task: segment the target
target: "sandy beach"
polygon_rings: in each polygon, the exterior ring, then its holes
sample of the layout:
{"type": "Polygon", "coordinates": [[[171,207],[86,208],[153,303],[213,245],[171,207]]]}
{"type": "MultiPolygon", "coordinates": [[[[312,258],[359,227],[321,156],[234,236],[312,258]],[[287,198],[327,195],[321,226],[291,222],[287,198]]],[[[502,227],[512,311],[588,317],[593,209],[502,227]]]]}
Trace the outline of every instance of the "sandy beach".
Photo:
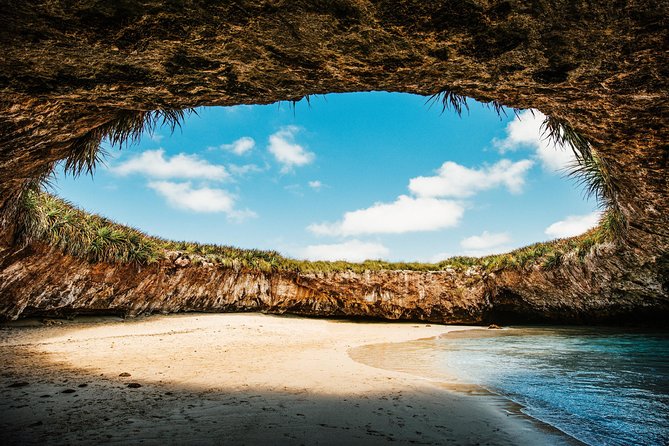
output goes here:
{"type": "Polygon", "coordinates": [[[305,444],[427,444],[516,445],[575,444],[573,440],[513,411],[505,399],[463,386],[460,392],[445,389],[438,383],[407,374],[367,366],[350,358],[348,350],[367,344],[395,342],[431,337],[466,327],[403,323],[338,321],[252,314],[192,314],[151,317],[129,321],[112,320],[26,326],[11,324],[0,328],[0,444],[305,444]]]}

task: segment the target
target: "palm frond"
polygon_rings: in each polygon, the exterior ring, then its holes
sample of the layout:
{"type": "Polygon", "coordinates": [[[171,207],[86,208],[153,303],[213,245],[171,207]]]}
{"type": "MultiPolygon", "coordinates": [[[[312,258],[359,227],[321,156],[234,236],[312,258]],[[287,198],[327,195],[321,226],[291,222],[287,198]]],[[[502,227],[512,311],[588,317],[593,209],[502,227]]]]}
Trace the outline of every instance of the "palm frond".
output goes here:
{"type": "Polygon", "coordinates": [[[464,107],[469,112],[469,107],[466,96],[455,93],[449,89],[445,89],[430,96],[425,103],[431,106],[436,103],[441,103],[442,113],[451,109],[461,116],[464,107]]]}
{"type": "Polygon", "coordinates": [[[92,175],[96,167],[103,162],[107,154],[101,144],[106,140],[112,145],[116,145],[120,147],[138,142],[144,133],[152,134],[159,126],[167,126],[172,133],[179,127],[188,114],[197,112],[193,109],[160,109],[151,111],[137,110],[121,110],[116,112],[113,118],[101,125],[92,129],[84,135],[74,141],[68,156],[64,161],[64,171],[76,177],[84,173],[92,175]]]}
{"type": "Polygon", "coordinates": [[[595,198],[602,207],[609,208],[615,206],[618,190],[614,178],[611,176],[607,167],[593,152],[588,158],[580,158],[575,161],[569,166],[567,175],[575,179],[578,184],[583,187],[585,198],[595,198]]]}
{"type": "MultiPolygon", "coordinates": [[[[308,107],[311,108],[312,102],[312,97],[317,95],[311,95],[307,94],[307,95],[296,97],[297,98],[287,100],[289,108],[292,109],[293,114],[295,117],[296,113],[297,104],[303,100],[305,100],[307,104],[308,107]]],[[[278,104],[279,110],[281,106],[281,101],[279,101],[278,104]]]]}
{"type": "MultiPolygon", "coordinates": [[[[502,116],[506,117],[508,116],[507,112],[507,108],[502,104],[495,100],[487,102],[483,102],[483,104],[486,108],[491,109],[496,112],[501,120],[502,116]]],[[[515,108],[511,108],[511,109],[516,117],[520,117],[519,116],[520,109],[515,108]]]]}
{"type": "Polygon", "coordinates": [[[578,132],[567,122],[559,118],[547,116],[541,126],[542,136],[550,140],[557,145],[570,148],[578,161],[590,159],[593,155],[589,141],[578,132]]]}
{"type": "Polygon", "coordinates": [[[584,194],[587,198],[594,197],[602,208],[606,209],[599,226],[608,236],[603,238],[617,238],[621,237],[625,234],[627,227],[627,222],[618,205],[618,198],[620,187],[614,175],[611,175],[609,167],[592,151],[588,158],[577,158],[568,171],[568,176],[573,177],[579,185],[583,187],[584,194]]]}
{"type": "MultiPolygon", "coordinates": [[[[469,110],[469,105],[467,96],[456,93],[449,89],[444,89],[428,97],[424,104],[429,104],[429,107],[436,103],[440,103],[442,108],[441,112],[443,113],[447,110],[453,110],[461,117],[463,109],[469,110]]],[[[493,110],[500,118],[508,116],[507,109],[503,104],[496,100],[488,100],[481,98],[483,99],[476,99],[487,108],[493,110]]],[[[510,108],[515,116],[519,116],[520,109],[515,108],[510,108]]]]}
{"type": "Polygon", "coordinates": [[[607,209],[600,219],[599,226],[602,233],[602,241],[613,241],[622,238],[626,233],[628,226],[627,221],[622,213],[615,205],[614,207],[607,209]]]}

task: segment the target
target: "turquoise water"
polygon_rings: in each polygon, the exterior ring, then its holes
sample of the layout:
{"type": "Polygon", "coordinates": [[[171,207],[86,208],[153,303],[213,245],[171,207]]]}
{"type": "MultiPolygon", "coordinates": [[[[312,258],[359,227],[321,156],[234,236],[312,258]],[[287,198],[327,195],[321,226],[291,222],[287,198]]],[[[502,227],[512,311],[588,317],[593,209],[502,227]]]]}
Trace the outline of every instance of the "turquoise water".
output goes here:
{"type": "Polygon", "coordinates": [[[383,355],[403,358],[403,370],[428,376],[477,384],[503,395],[521,405],[525,413],[551,425],[589,445],[669,445],[669,332],[649,332],[599,328],[520,328],[500,331],[486,330],[452,333],[435,339],[383,346],[383,355]],[[405,365],[409,362],[416,364],[415,370],[405,365]]]}

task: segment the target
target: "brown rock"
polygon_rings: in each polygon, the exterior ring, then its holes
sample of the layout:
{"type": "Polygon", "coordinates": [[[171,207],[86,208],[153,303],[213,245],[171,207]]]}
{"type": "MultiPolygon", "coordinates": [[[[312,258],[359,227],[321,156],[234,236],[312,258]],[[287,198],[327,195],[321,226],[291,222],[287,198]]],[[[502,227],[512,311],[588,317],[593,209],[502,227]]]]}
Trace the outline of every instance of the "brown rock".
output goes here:
{"type": "MultiPolygon", "coordinates": [[[[267,8],[265,1],[247,0],[241,14],[235,2],[220,2],[204,8],[151,7],[99,27],[81,22],[82,9],[55,2],[25,1],[3,10],[0,109],[0,316],[7,320],[29,315],[110,312],[126,315],[180,311],[257,311],[335,316],[363,316],[459,323],[514,320],[582,323],[653,319],[665,324],[669,309],[669,194],[667,183],[667,67],[665,11],[654,2],[632,2],[623,9],[615,2],[575,2],[567,9],[561,2],[544,2],[529,9],[525,2],[420,2],[401,0],[347,3],[343,9],[335,2],[288,2],[286,7],[267,8]],[[474,269],[431,273],[392,271],[365,273],[338,272],[317,274],[278,273],[195,267],[184,256],[147,266],[90,263],[39,243],[21,243],[17,203],[29,183],[46,175],[57,162],[75,154],[83,137],[95,135],[131,110],[182,109],[196,105],[232,105],[290,100],[316,93],[380,90],[432,95],[442,90],[520,108],[532,107],[564,121],[589,140],[612,182],[610,199],[629,223],[627,231],[615,244],[599,244],[552,269],[512,267],[490,273],[474,269]]],[[[109,16],[115,6],[102,2],[86,5],[86,17],[109,16]]]]}
{"type": "Polygon", "coordinates": [[[165,253],[165,257],[167,260],[174,261],[178,259],[180,257],[181,253],[177,251],[168,251],[166,252],[165,253]]]}
{"type": "Polygon", "coordinates": [[[188,258],[184,257],[180,257],[174,261],[174,264],[180,267],[185,267],[189,265],[190,264],[190,260],[188,258]]]}

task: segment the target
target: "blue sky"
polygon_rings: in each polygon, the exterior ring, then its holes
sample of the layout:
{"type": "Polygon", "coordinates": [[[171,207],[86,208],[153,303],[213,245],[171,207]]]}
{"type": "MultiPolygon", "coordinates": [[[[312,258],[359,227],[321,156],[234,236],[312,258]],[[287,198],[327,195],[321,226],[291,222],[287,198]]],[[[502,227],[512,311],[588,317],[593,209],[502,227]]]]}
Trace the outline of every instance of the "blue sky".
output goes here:
{"type": "Polygon", "coordinates": [[[481,255],[504,251],[539,241],[581,233],[597,221],[597,204],[586,200],[573,181],[565,178],[564,168],[571,160],[570,151],[553,145],[540,137],[541,112],[501,116],[472,100],[462,118],[436,104],[430,107],[422,96],[376,92],[320,96],[298,103],[295,110],[287,104],[201,108],[171,135],[166,127],[127,148],[110,147],[106,166],[97,169],[94,177],[70,178],[59,172],[54,192],[83,208],[165,238],[232,245],[248,248],[273,249],[296,258],[361,260],[365,258],[434,261],[453,255],[481,255]]]}

